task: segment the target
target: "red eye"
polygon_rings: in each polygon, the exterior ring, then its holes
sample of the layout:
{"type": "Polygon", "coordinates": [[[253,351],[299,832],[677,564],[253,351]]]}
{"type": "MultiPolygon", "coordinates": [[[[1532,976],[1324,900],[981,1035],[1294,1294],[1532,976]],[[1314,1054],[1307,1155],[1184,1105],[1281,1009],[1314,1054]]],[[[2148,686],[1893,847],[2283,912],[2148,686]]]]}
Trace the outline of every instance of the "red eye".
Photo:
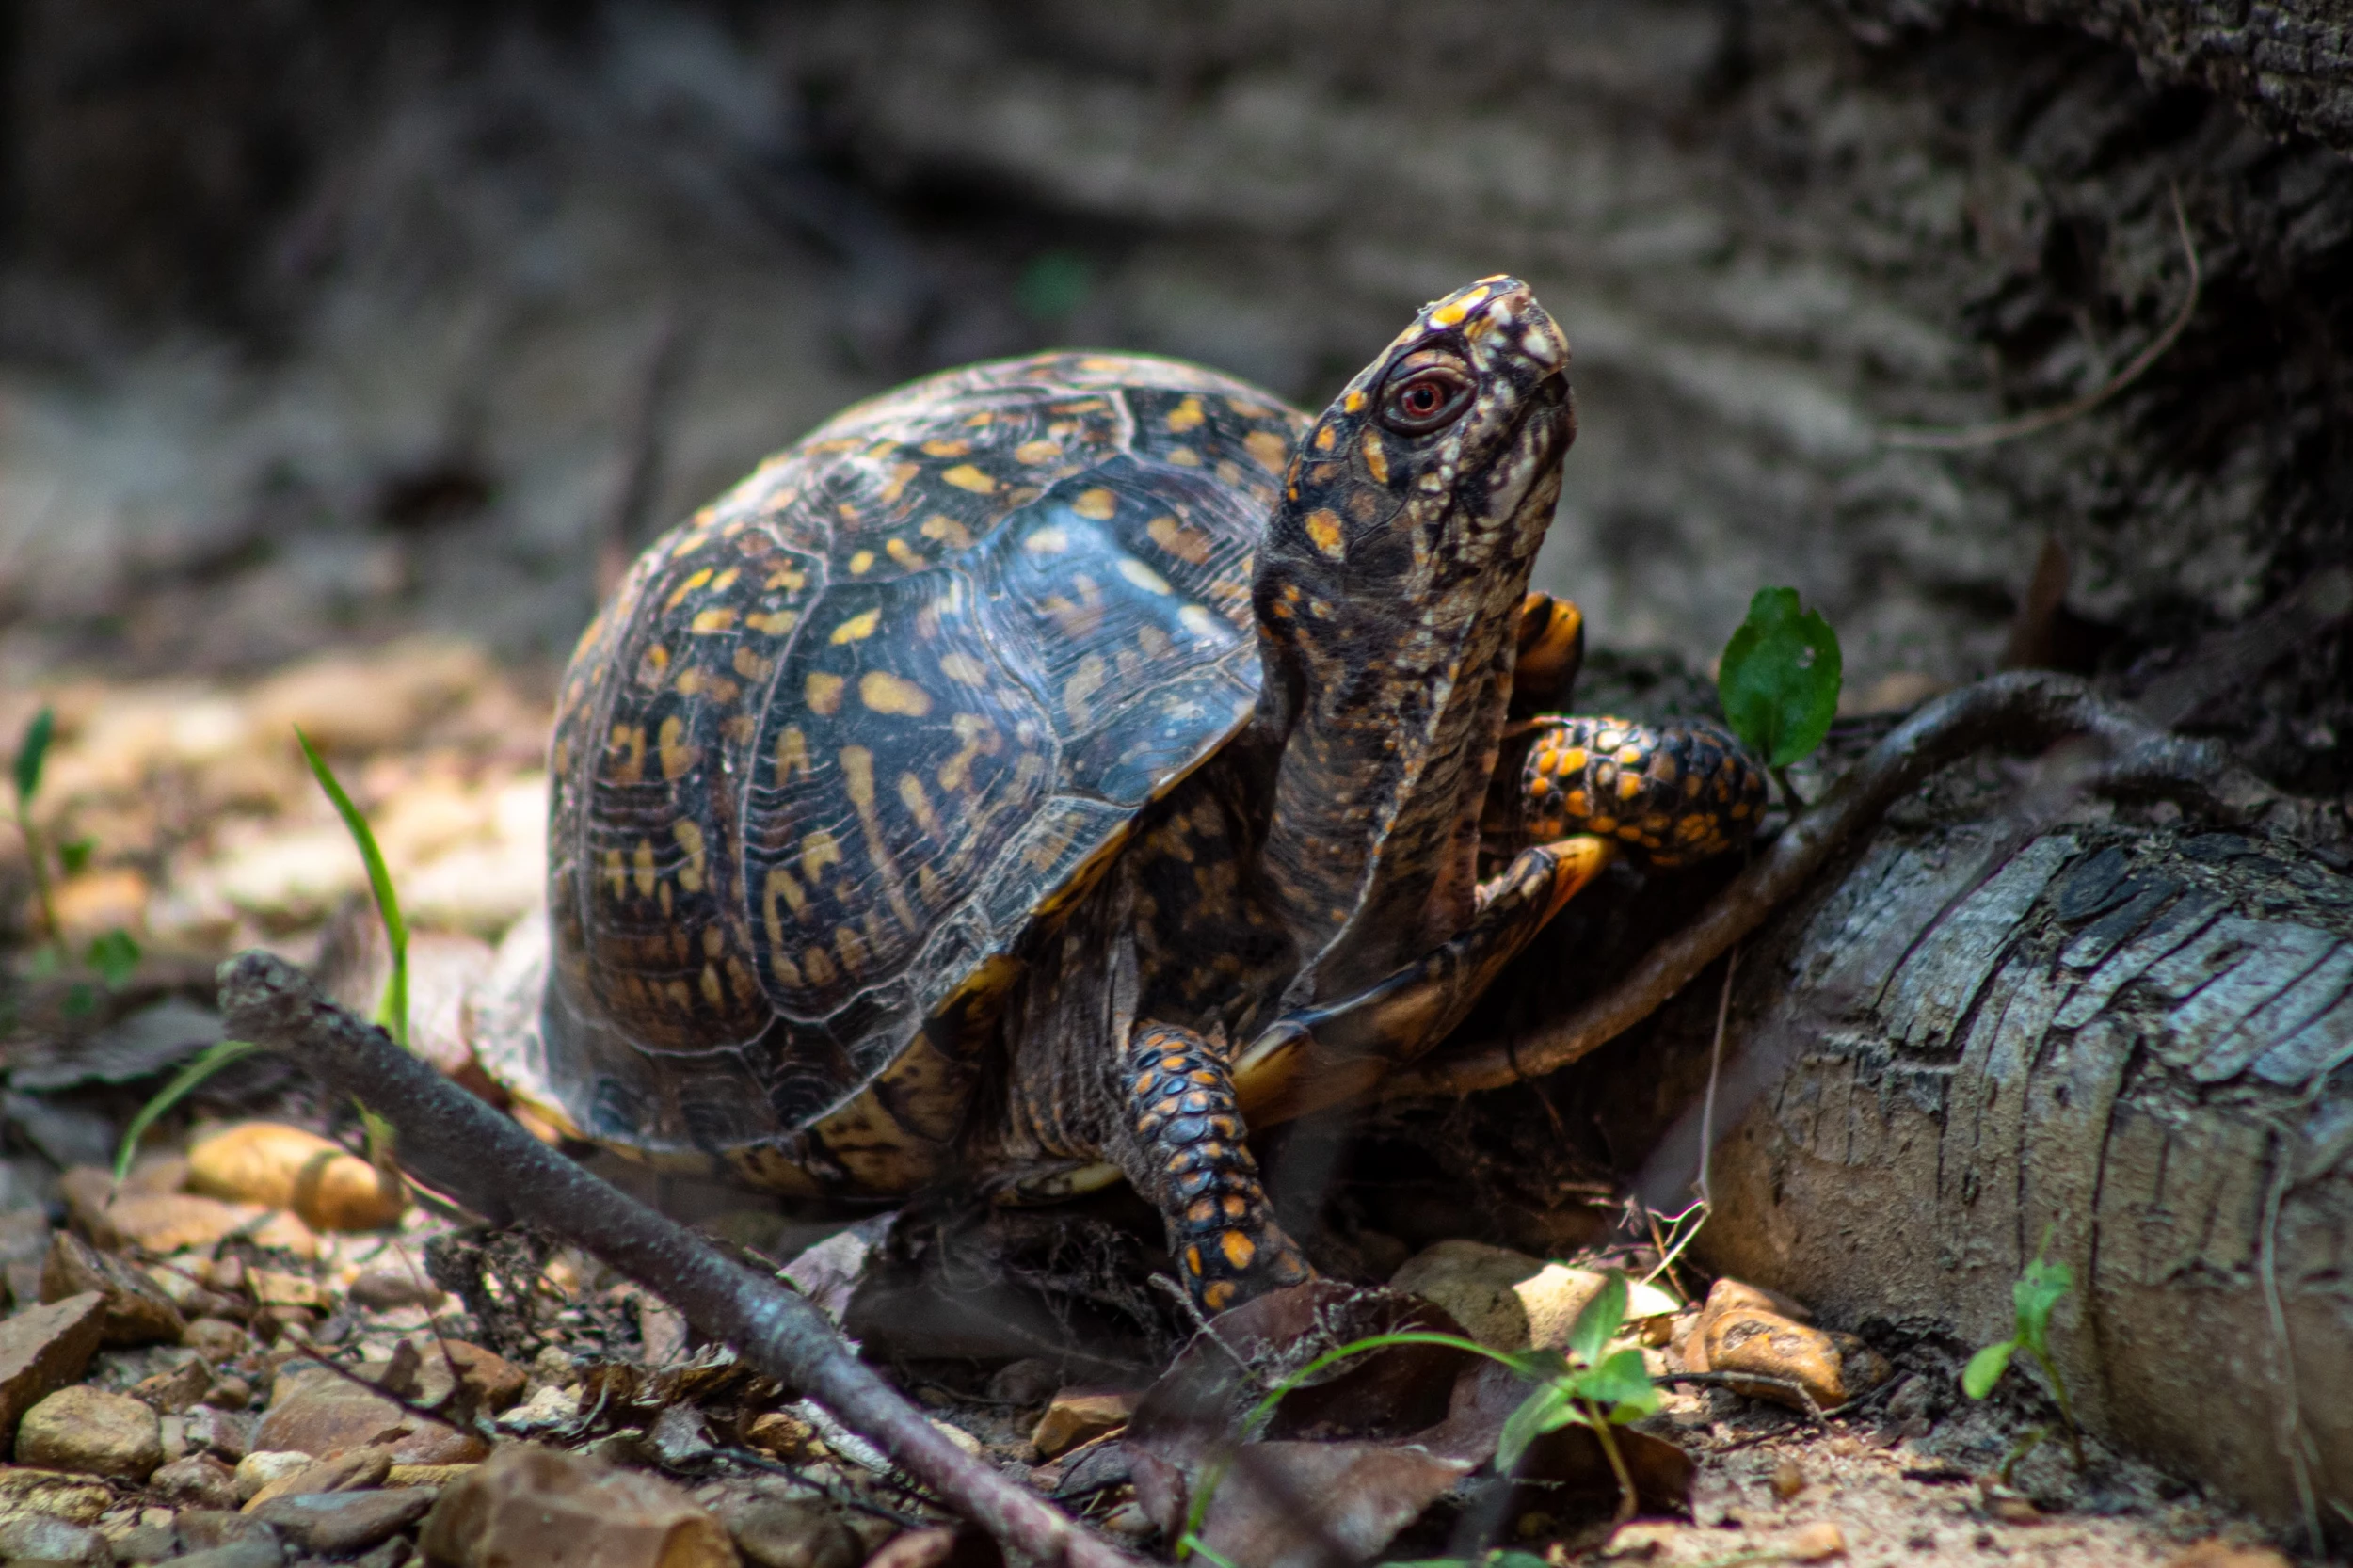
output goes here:
{"type": "Polygon", "coordinates": [[[1429,366],[1411,371],[1387,388],[1379,411],[1382,424],[1400,434],[1417,435],[1431,432],[1453,421],[1468,408],[1474,395],[1470,380],[1459,372],[1444,366],[1429,366]]]}

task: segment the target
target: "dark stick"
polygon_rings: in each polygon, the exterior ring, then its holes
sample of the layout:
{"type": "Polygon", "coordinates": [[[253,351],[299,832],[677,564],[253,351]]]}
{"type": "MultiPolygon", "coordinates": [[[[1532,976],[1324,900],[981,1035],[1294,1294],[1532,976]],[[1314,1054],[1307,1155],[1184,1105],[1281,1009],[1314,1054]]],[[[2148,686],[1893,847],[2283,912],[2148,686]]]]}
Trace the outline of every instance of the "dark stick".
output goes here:
{"type": "Polygon", "coordinates": [[[220,1000],[232,1035],[287,1050],[331,1088],[356,1096],[397,1129],[399,1161],[426,1184],[451,1194],[494,1224],[527,1223],[567,1239],[663,1296],[707,1334],[731,1345],[759,1371],[816,1400],[959,1512],[1024,1557],[1070,1568],[1140,1568],[1139,1563],[954,1446],[914,1406],[853,1354],[817,1307],[591,1175],[392,1044],[389,1035],[326,1000],[302,971],[274,956],[251,951],[221,966],[220,1000]]]}
{"type": "Polygon", "coordinates": [[[2175,737],[2131,710],[2105,700],[2079,679],[2049,672],[2019,671],[1993,677],[1929,702],[1889,734],[1716,897],[1691,924],[1651,950],[1626,976],[1567,1016],[1518,1040],[1420,1064],[1392,1076],[1382,1092],[1386,1100],[1454,1096],[1546,1074],[1579,1059],[1648,1016],[1800,889],[1846,843],[1935,771],[1983,746],[2035,747],[2073,735],[2088,736],[2105,752],[2104,787],[2179,793],[2185,788],[2225,814],[2246,815],[2278,798],[2242,771],[2230,767],[2218,745],[2175,737]]]}

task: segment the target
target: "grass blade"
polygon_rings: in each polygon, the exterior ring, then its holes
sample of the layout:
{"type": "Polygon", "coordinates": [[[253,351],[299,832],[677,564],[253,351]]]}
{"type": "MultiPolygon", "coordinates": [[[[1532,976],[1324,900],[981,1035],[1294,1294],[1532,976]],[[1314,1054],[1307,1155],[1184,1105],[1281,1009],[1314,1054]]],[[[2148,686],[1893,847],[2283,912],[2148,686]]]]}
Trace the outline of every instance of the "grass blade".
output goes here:
{"type": "Polygon", "coordinates": [[[376,903],[385,929],[391,958],[391,972],[374,1021],[387,1029],[400,1048],[408,1049],[408,932],[389,872],[369,824],[343,787],[330,767],[297,726],[296,734],[312,774],[339,813],[362,857],[376,903]]]}
{"type": "Polygon", "coordinates": [[[235,1062],[261,1049],[257,1044],[240,1040],[223,1040],[213,1045],[184,1065],[156,1095],[142,1106],[130,1122],[118,1147],[112,1173],[118,1183],[127,1176],[135,1155],[148,1129],[161,1117],[210,1077],[235,1062]]]}

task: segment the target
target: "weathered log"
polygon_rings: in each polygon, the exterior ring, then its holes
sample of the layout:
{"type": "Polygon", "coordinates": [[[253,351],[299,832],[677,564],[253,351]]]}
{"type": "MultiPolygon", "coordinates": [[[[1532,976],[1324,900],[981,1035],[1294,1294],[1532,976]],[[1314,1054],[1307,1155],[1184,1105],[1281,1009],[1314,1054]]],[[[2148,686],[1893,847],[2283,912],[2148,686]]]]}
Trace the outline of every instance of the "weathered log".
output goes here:
{"type": "MultiPolygon", "coordinates": [[[[2057,1318],[2057,1352],[2078,1411],[2092,1428],[2282,1522],[2322,1520],[2339,1531],[2353,1502],[2353,1302],[2345,1291],[2353,1214],[2353,876],[2295,846],[2192,828],[2130,826],[2097,809],[2021,844],[2005,820],[1893,825],[1773,924],[1740,962],[1716,1125],[1729,1128],[1707,1171],[1716,1210],[1702,1245],[1712,1267],[1806,1297],[1834,1320],[1905,1320],[1980,1345],[2010,1334],[2012,1283],[2040,1248],[2072,1267],[2082,1288],[2057,1318]]],[[[1705,1071],[1716,998],[1669,1016],[1651,1049],[1663,1073],[1705,1071]]],[[[1646,1179],[1659,1199],[1684,1189],[1695,1167],[1697,1108],[1660,1144],[1646,1179]]]]}

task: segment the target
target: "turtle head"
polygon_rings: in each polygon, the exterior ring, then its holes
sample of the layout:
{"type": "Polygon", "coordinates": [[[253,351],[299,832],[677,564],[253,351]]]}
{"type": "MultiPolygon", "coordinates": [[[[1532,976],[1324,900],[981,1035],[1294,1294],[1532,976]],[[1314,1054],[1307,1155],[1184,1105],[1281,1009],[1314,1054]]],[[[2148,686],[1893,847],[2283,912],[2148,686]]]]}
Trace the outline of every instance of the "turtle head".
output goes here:
{"type": "Polygon", "coordinates": [[[1497,276],[1433,302],[1327,408],[1297,448],[1256,568],[1254,593],[1266,676],[1259,717],[1281,731],[1282,756],[1266,847],[1268,880],[1298,939],[1316,957],[1294,1001],[1340,994],[1453,935],[1472,912],[1479,813],[1504,723],[1521,599],[1559,493],[1561,463],[1575,433],[1564,337],[1524,283],[1497,276]]]}

